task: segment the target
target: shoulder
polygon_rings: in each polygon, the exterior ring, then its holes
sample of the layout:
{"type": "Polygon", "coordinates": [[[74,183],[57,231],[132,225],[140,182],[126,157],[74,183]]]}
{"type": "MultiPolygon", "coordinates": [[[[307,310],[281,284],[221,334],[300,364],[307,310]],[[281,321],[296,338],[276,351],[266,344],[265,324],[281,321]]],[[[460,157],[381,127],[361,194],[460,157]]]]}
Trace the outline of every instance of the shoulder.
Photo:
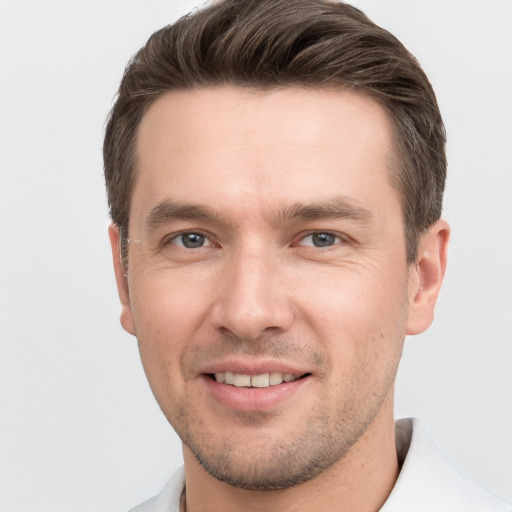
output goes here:
{"type": "Polygon", "coordinates": [[[415,419],[407,419],[397,421],[397,442],[400,451],[400,438],[406,445],[402,450],[406,453],[398,480],[390,496],[381,511],[386,512],[444,511],[487,512],[512,512],[512,507],[481,487],[462,476],[446,459],[432,441],[419,421],[415,419]]]}
{"type": "Polygon", "coordinates": [[[179,467],[173,474],[160,493],[130,510],[129,512],[179,512],[181,494],[184,488],[185,482],[185,476],[184,467],[179,467]]]}

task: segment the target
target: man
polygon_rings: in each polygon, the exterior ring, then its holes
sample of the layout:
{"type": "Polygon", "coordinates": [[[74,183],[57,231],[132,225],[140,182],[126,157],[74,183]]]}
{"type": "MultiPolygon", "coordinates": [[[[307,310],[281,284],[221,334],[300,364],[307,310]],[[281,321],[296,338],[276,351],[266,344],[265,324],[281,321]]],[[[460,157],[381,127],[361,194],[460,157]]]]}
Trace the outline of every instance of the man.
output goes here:
{"type": "Polygon", "coordinates": [[[462,478],[434,450],[416,420],[393,421],[394,382],[405,336],[428,329],[445,271],[449,226],[440,218],[446,169],[444,129],[432,88],[416,61],[393,36],[368,20],[360,11],[341,3],[306,0],[229,0],[218,2],[155,33],[128,66],[107,126],[104,149],[105,171],[112,221],[109,231],[125,330],[137,337],[144,368],[160,407],[183,441],[185,468],[172,478],[160,495],[134,509],[139,511],[332,510],[511,510],[506,504],[462,478]]]}

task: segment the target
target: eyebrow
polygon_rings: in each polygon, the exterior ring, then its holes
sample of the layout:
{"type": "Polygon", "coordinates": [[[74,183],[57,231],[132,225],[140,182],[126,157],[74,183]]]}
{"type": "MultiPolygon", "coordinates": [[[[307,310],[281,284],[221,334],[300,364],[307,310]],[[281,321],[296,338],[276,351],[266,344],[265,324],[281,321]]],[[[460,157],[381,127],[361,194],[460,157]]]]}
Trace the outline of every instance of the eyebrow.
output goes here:
{"type": "MultiPolygon", "coordinates": [[[[299,202],[288,205],[267,215],[271,223],[275,225],[280,225],[288,221],[310,221],[326,219],[348,219],[367,224],[373,216],[371,211],[358,205],[353,199],[345,196],[335,196],[324,202],[309,204],[299,202]]],[[[230,222],[212,208],[206,205],[181,203],[170,200],[165,200],[150,210],[145,221],[145,225],[148,230],[154,230],[161,226],[176,220],[190,220],[221,224],[229,224],[230,222]]]]}
{"type": "Polygon", "coordinates": [[[145,225],[148,230],[153,230],[172,221],[179,220],[195,220],[216,223],[222,222],[221,217],[211,208],[204,205],[184,204],[169,200],[165,200],[150,210],[145,221],[145,225]]]}
{"type": "Polygon", "coordinates": [[[287,220],[298,219],[296,220],[310,221],[326,219],[348,219],[363,223],[369,223],[373,216],[371,211],[357,204],[357,202],[346,196],[335,196],[326,201],[316,204],[306,204],[298,202],[288,206],[279,211],[275,212],[271,216],[273,222],[279,224],[287,220]]]}

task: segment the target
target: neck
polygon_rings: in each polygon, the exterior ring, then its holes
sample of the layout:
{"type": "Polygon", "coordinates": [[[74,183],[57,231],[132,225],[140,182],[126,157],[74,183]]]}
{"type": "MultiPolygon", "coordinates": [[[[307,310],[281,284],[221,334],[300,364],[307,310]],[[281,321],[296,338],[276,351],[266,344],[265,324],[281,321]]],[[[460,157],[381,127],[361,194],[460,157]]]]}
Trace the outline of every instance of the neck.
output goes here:
{"type": "Polygon", "coordinates": [[[314,512],[346,512],[350,511],[365,512],[376,512],[381,508],[389,495],[397,479],[399,470],[396,450],[394,422],[391,409],[378,415],[367,430],[342,459],[313,479],[302,484],[282,490],[260,491],[241,489],[219,481],[204,471],[187,447],[183,447],[186,473],[186,491],[183,502],[186,507],[186,512],[233,512],[243,510],[249,512],[267,510],[314,512]]]}

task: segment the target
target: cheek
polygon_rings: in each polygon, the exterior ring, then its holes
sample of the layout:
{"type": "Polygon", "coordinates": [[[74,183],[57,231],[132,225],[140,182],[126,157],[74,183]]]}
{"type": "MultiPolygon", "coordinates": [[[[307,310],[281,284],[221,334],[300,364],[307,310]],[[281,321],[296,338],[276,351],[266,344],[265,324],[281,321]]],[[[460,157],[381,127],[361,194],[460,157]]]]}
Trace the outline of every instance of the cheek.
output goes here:
{"type": "Polygon", "coordinates": [[[341,360],[356,359],[358,354],[376,358],[392,350],[392,346],[400,342],[405,335],[405,327],[407,304],[407,276],[397,275],[390,269],[386,272],[381,269],[365,269],[366,271],[344,268],[331,271],[329,276],[318,276],[314,279],[303,280],[298,301],[303,316],[329,352],[337,355],[341,360]],[[324,286],[318,285],[325,282],[324,286]]]}
{"type": "Polygon", "coordinates": [[[175,344],[195,331],[204,319],[208,309],[207,300],[209,293],[205,286],[205,280],[188,272],[157,271],[134,277],[133,282],[133,293],[130,297],[138,336],[144,334],[151,333],[155,340],[167,344],[175,344]]]}
{"type": "Polygon", "coordinates": [[[201,336],[205,317],[208,310],[205,299],[208,293],[185,275],[179,276],[163,272],[156,272],[135,276],[132,282],[131,302],[140,354],[144,369],[152,389],[160,404],[166,403],[165,395],[171,389],[179,395],[183,390],[187,376],[182,374],[180,367],[180,359],[189,348],[194,337],[201,336]]]}
{"type": "Polygon", "coordinates": [[[310,330],[310,336],[322,347],[330,361],[331,370],[328,380],[330,384],[323,398],[335,410],[343,411],[343,416],[356,417],[374,407],[379,408],[393,384],[401,354],[405,334],[407,303],[407,286],[403,280],[379,281],[378,276],[374,274],[364,278],[360,275],[343,275],[340,271],[338,279],[331,279],[329,287],[321,292],[313,286],[308,286],[309,293],[304,295],[304,310],[307,317],[306,324],[310,330]]]}

